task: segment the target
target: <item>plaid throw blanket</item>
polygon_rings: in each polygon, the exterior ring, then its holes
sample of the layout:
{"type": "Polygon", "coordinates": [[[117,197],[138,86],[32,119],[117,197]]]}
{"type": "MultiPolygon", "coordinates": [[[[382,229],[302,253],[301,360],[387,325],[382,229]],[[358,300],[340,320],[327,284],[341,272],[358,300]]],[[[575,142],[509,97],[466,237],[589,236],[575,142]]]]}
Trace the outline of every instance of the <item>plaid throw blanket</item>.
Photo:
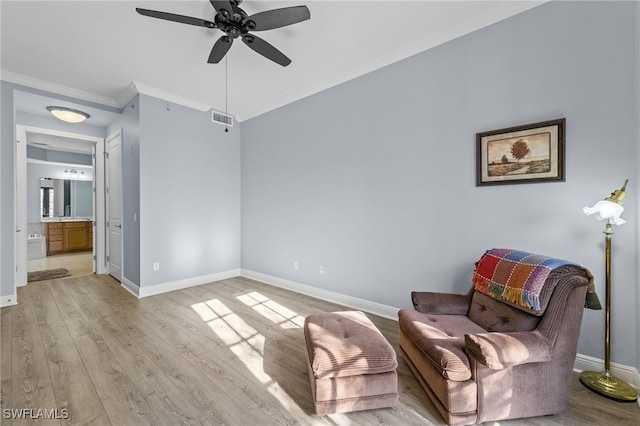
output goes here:
{"type": "Polygon", "coordinates": [[[496,299],[503,300],[540,312],[541,310],[539,298],[547,278],[552,271],[560,266],[569,265],[581,266],[572,262],[510,249],[493,249],[487,251],[476,264],[472,279],[475,289],[496,299]]]}

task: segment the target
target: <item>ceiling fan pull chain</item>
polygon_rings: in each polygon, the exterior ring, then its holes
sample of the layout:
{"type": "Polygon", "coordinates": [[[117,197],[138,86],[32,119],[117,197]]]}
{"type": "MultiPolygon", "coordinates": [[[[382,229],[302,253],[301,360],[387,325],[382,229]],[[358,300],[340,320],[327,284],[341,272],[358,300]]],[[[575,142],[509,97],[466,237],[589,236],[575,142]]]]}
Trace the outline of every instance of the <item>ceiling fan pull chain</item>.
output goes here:
{"type": "MultiPolygon", "coordinates": [[[[228,116],[228,64],[228,60],[226,54],[225,57],[225,114],[227,118],[228,116]]],[[[225,119],[225,132],[228,133],[228,119],[225,119]]]]}

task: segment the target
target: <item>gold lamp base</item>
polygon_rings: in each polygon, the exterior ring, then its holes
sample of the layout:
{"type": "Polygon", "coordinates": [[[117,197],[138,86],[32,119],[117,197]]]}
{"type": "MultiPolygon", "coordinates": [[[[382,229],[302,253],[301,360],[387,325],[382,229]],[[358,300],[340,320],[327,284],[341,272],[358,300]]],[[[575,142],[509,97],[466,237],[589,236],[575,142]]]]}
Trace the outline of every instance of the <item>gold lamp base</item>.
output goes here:
{"type": "Polygon", "coordinates": [[[629,384],[624,381],[614,377],[606,372],[585,371],[580,374],[580,381],[588,388],[606,397],[622,402],[633,402],[637,400],[638,396],[637,391],[629,384]]]}

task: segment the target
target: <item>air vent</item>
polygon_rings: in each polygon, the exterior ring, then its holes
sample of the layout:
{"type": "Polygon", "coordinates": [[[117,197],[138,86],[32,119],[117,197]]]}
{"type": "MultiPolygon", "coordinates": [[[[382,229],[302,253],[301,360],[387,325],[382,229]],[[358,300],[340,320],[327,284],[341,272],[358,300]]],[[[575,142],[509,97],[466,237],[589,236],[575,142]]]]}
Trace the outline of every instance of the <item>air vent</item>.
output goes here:
{"type": "Polygon", "coordinates": [[[226,114],[213,110],[212,111],[212,121],[226,126],[233,127],[233,116],[231,115],[226,114]]]}
{"type": "Polygon", "coordinates": [[[46,143],[36,142],[32,142],[32,145],[37,146],[44,146],[48,147],[49,145],[46,143]]]}

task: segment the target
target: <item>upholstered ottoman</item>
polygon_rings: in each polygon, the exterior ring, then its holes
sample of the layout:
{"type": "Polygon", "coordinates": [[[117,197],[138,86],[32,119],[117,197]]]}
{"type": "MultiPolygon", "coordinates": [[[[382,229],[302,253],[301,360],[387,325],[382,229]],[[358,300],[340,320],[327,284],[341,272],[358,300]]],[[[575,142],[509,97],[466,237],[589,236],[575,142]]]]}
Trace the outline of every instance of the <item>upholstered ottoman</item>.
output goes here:
{"type": "Polygon", "coordinates": [[[362,312],[355,311],[336,312],[312,314],[305,319],[304,330],[309,359],[308,369],[316,413],[321,415],[396,406],[398,400],[397,383],[397,361],[395,351],[376,327],[362,312]]]}

